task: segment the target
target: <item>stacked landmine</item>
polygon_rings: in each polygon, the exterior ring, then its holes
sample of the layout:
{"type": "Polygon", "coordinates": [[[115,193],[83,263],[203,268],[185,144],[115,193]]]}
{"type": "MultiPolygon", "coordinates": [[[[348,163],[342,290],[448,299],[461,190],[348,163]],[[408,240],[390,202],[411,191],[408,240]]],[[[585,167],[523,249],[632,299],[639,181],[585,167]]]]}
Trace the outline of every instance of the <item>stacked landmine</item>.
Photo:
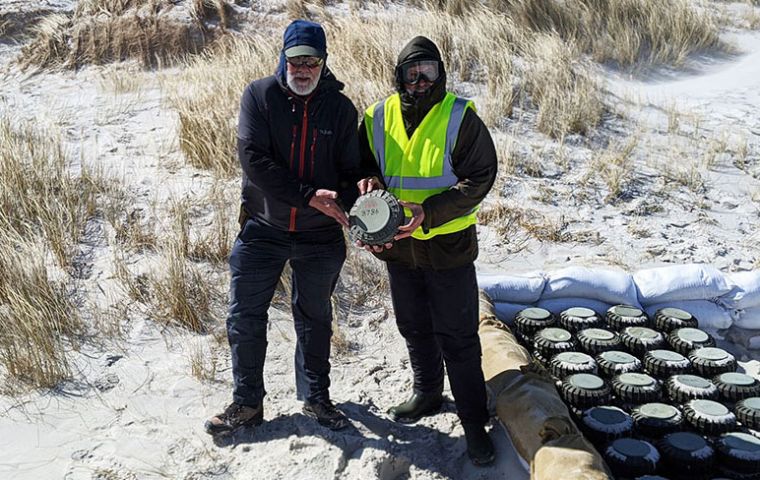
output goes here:
{"type": "Polygon", "coordinates": [[[585,308],[566,309],[558,318],[545,309],[531,308],[519,312],[515,317],[516,337],[553,378],[560,394],[581,431],[599,450],[615,476],[622,478],[709,478],[760,479],[760,380],[737,371],[737,361],[729,352],[717,347],[712,336],[699,328],[699,321],[687,312],[673,308],[661,308],[652,320],[641,310],[632,306],[618,305],[610,308],[604,316],[585,308]]]}
{"type": "MultiPolygon", "coordinates": [[[[482,364],[488,390],[495,407],[497,416],[509,433],[513,444],[519,455],[529,463],[533,480],[606,480],[612,477],[601,455],[576,426],[566,405],[558,392],[550,375],[534,371],[535,360],[531,360],[531,355],[519,342],[509,327],[497,319],[491,301],[485,294],[481,294],[479,334],[483,351],[482,364]]],[[[564,358],[563,344],[567,334],[549,334],[542,337],[546,339],[542,347],[544,354],[564,358]],[[549,344],[559,344],[555,354],[549,344]]],[[[545,320],[543,312],[525,312],[523,332],[530,331],[532,337],[538,330],[535,324],[545,320]]],[[[594,359],[576,352],[571,357],[569,364],[582,364],[594,359]],[[581,358],[573,360],[576,355],[581,358]]]]}

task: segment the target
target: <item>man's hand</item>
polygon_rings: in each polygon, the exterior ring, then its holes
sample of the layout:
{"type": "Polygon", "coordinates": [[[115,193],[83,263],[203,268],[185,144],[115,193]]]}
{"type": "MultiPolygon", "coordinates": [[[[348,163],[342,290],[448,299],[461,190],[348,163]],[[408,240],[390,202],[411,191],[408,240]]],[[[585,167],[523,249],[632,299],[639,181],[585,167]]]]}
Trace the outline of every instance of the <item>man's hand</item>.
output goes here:
{"type": "Polygon", "coordinates": [[[355,240],[355,246],[364,249],[369,252],[379,253],[385,250],[389,249],[393,247],[393,243],[389,242],[383,245],[371,245],[365,244],[359,240],[355,240]]]}
{"type": "Polygon", "coordinates": [[[411,211],[412,215],[408,223],[399,227],[399,233],[394,238],[394,240],[400,240],[409,237],[423,222],[425,218],[425,214],[422,205],[416,203],[401,201],[399,201],[400,204],[411,211]]]}
{"type": "Polygon", "coordinates": [[[382,189],[382,183],[377,177],[373,176],[362,179],[357,182],[357,186],[361,195],[368,193],[376,189],[382,189]]]}
{"type": "Polygon", "coordinates": [[[335,200],[337,197],[337,192],[325,189],[318,189],[313,197],[309,201],[309,206],[336,220],[340,224],[347,228],[349,224],[347,215],[335,200]]]}

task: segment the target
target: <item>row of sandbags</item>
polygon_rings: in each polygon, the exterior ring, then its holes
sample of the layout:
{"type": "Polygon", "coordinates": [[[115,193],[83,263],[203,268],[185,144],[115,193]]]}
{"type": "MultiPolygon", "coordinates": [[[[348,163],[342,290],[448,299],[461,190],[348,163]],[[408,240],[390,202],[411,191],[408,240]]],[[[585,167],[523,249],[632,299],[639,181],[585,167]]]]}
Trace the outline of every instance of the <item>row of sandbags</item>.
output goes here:
{"type": "Polygon", "coordinates": [[[734,324],[741,328],[760,329],[760,270],[725,274],[713,266],[700,264],[687,264],[639,270],[633,274],[620,270],[579,267],[571,267],[551,272],[536,272],[518,275],[504,274],[478,274],[479,286],[493,299],[497,315],[501,320],[510,322],[518,311],[531,306],[537,306],[558,314],[569,307],[586,307],[604,314],[610,306],[621,304],[631,305],[642,309],[652,317],[659,308],[672,307],[686,310],[698,318],[702,327],[718,329],[727,328],[734,324]]]}
{"type": "Polygon", "coordinates": [[[507,326],[497,318],[493,305],[486,295],[481,292],[479,333],[483,352],[482,365],[489,393],[495,401],[496,413],[500,421],[507,429],[518,454],[530,464],[531,480],[600,480],[613,478],[601,456],[591,443],[582,435],[570,417],[570,413],[558,393],[552,379],[535,367],[528,352],[520,345],[507,326]]]}

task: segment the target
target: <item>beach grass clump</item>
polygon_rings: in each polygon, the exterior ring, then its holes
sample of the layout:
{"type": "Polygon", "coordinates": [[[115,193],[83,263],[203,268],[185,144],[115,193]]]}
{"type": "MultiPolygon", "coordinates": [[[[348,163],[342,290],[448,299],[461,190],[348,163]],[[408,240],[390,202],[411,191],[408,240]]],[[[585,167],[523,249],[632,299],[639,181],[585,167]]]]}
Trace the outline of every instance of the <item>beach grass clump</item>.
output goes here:
{"type": "Polygon", "coordinates": [[[571,41],[596,61],[603,63],[610,62],[622,67],[633,67],[643,64],[682,65],[689,55],[707,50],[728,50],[729,46],[720,40],[718,27],[707,9],[698,2],[679,0],[664,2],[653,0],[491,0],[486,3],[495,12],[506,12],[520,28],[534,32],[557,33],[564,41],[571,41]]]}
{"type": "Polygon", "coordinates": [[[50,69],[77,69],[90,64],[100,65],[134,59],[147,69],[174,63],[184,56],[202,51],[211,36],[197,23],[182,21],[168,14],[173,6],[171,2],[164,0],[153,0],[146,3],[133,0],[91,0],[79,4],[73,14],[57,14],[46,17],[36,26],[33,40],[23,47],[18,60],[23,69],[35,68],[50,69]]]}
{"type": "Polygon", "coordinates": [[[37,129],[28,124],[14,125],[6,115],[0,118],[0,209],[9,225],[23,236],[30,238],[38,234],[43,236],[59,265],[64,268],[70,266],[85,225],[96,213],[99,193],[105,189],[107,183],[102,175],[80,164],[76,169],[67,157],[61,141],[54,133],[37,129]]]}
{"type": "Polygon", "coordinates": [[[210,170],[222,178],[239,174],[239,165],[237,160],[236,125],[241,95],[247,84],[255,79],[270,75],[274,72],[279,56],[279,39],[262,34],[241,37],[225,37],[199,56],[191,60],[179,76],[174,76],[166,80],[170,93],[170,103],[178,115],[178,132],[180,149],[189,163],[195,167],[210,170]]]}
{"type": "Polygon", "coordinates": [[[557,139],[569,133],[585,134],[599,123],[605,110],[600,84],[589,65],[583,62],[571,44],[563,41],[556,34],[537,34],[528,47],[524,79],[525,92],[538,107],[537,126],[539,130],[557,139]]]}
{"type": "Polygon", "coordinates": [[[198,267],[186,259],[186,253],[181,242],[173,238],[160,252],[159,263],[153,274],[149,275],[149,281],[150,301],[153,307],[151,315],[153,319],[168,325],[176,325],[194,332],[202,333],[207,332],[210,324],[215,320],[212,312],[213,290],[207,281],[206,277],[198,267]]]}
{"type": "Polygon", "coordinates": [[[77,271],[76,261],[87,224],[103,215],[114,191],[114,185],[100,172],[69,160],[59,137],[53,133],[3,115],[0,119],[0,330],[0,365],[9,376],[34,387],[50,387],[69,376],[70,368],[66,353],[79,344],[77,337],[83,330],[79,307],[74,305],[70,276],[77,271]]]}
{"type": "Polygon", "coordinates": [[[77,307],[73,303],[64,283],[51,278],[46,264],[48,248],[41,236],[22,235],[5,214],[0,214],[0,333],[0,378],[7,377],[1,384],[5,385],[3,394],[23,385],[35,388],[51,388],[71,375],[71,366],[68,354],[70,350],[78,348],[83,326],[77,307]]]}

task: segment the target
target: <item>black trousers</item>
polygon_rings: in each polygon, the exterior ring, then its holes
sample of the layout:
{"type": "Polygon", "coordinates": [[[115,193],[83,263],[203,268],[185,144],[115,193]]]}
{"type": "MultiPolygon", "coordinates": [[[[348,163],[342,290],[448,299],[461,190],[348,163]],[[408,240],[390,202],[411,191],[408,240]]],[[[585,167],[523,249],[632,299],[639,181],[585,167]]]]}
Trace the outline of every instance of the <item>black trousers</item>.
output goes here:
{"type": "Polygon", "coordinates": [[[267,347],[268,310],[283,268],[288,260],[292,269],[292,311],[296,334],[295,365],[297,399],[313,402],[329,400],[330,344],[332,333],[332,313],[331,298],[346,254],[343,234],[340,228],[311,232],[287,232],[274,229],[251,218],[246,221],[234,245],[229,262],[231,272],[230,301],[227,323],[227,331],[232,357],[232,370],[234,382],[233,401],[240,404],[255,406],[261,403],[265,393],[263,373],[267,347]]]}
{"type": "Polygon", "coordinates": [[[481,348],[478,335],[479,303],[477,281],[473,263],[448,270],[437,270],[421,268],[410,268],[398,263],[388,262],[388,266],[392,298],[398,329],[406,341],[414,377],[414,390],[421,393],[442,392],[445,365],[461,423],[484,425],[488,419],[485,384],[481,364],[481,348]]]}

